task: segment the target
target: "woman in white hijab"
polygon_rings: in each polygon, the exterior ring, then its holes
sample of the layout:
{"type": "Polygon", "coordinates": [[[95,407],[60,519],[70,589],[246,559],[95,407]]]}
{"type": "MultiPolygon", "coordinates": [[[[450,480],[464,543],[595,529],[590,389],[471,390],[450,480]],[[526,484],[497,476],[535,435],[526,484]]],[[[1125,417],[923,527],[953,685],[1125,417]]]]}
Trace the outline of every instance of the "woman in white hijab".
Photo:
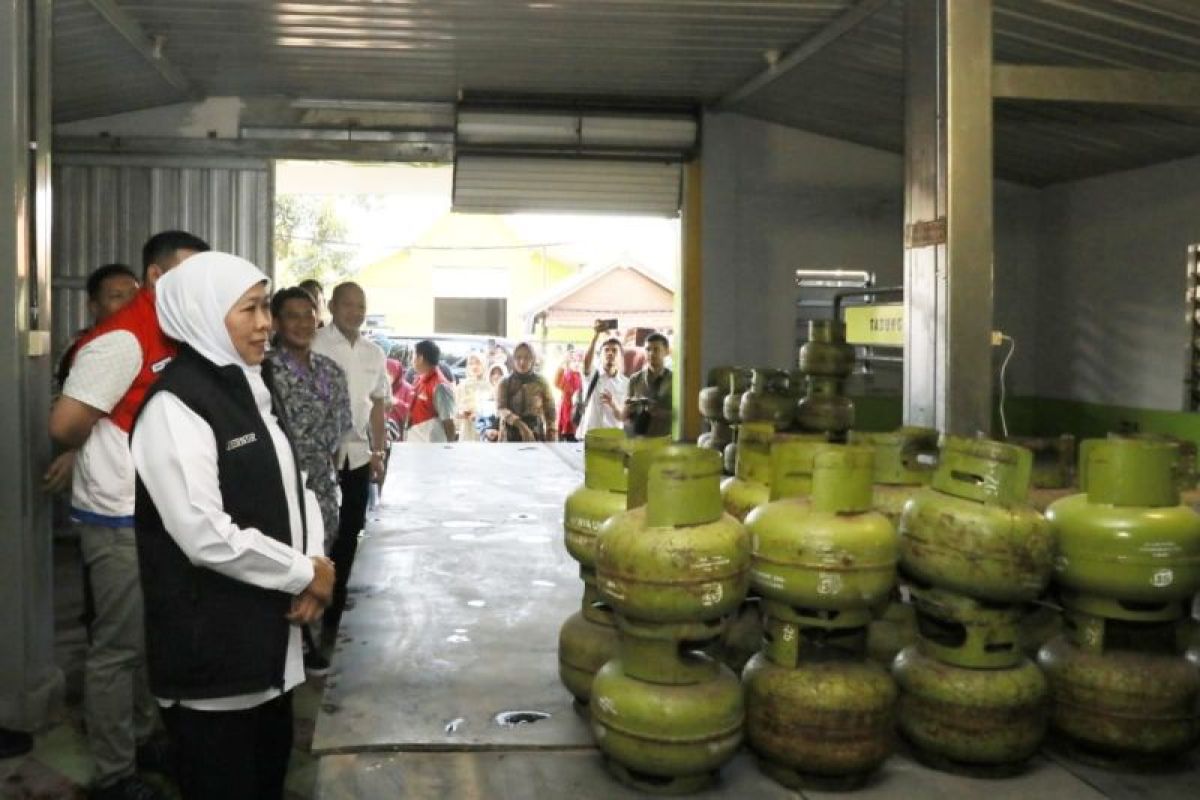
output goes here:
{"type": "Polygon", "coordinates": [[[196,255],[162,277],[156,288],[157,315],[165,333],[181,342],[178,356],[168,365],[150,393],[132,432],[132,452],[137,474],[135,526],[146,604],[147,658],[151,685],[176,749],[180,785],[184,798],[282,798],[292,739],[291,690],[304,680],[299,627],[316,619],[331,597],[334,566],[322,554],[323,528],[316,498],[304,488],[279,405],[273,402],[269,376],[262,367],[270,325],[268,278],[251,263],[230,254],[210,252],[196,255]]]}

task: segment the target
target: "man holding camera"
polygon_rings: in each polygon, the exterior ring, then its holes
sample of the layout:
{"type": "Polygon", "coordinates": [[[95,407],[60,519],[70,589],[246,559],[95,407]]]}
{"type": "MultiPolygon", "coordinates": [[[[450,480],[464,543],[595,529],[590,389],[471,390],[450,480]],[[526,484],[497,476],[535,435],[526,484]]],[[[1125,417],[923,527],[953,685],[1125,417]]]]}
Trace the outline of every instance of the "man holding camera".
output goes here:
{"type": "Polygon", "coordinates": [[[583,361],[584,377],[576,435],[578,440],[583,440],[588,430],[594,428],[619,428],[622,424],[621,410],[624,404],[628,389],[628,380],[621,373],[622,347],[619,339],[610,332],[617,327],[617,319],[598,320],[593,325],[594,334],[583,361]],[[607,334],[600,348],[600,368],[595,367],[595,355],[598,341],[607,334]]]}
{"type": "Polygon", "coordinates": [[[621,412],[627,435],[652,437],[667,436],[671,435],[672,413],[672,373],[664,362],[670,350],[668,339],[662,333],[654,332],[647,336],[645,342],[648,364],[629,379],[628,395],[621,412]]]}

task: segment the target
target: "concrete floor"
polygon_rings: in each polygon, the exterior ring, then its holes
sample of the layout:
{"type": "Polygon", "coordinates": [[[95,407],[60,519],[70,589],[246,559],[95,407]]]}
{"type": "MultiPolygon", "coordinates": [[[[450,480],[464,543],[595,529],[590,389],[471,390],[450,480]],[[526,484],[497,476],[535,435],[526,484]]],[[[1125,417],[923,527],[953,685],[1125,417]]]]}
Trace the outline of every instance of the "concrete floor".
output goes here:
{"type": "MultiPolygon", "coordinates": [[[[63,706],[48,726],[36,733],[34,750],[22,757],[0,760],[0,799],[7,800],[71,800],[85,797],[92,778],[93,768],[81,714],[84,657],[87,643],[86,631],[81,621],[83,609],[82,575],[78,539],[68,527],[56,534],[54,552],[55,647],[56,663],[64,672],[66,688],[63,706]]],[[[306,800],[313,796],[316,776],[316,763],[309,753],[316,717],[324,690],[324,679],[309,678],[294,694],[295,740],[287,784],[287,800],[306,800]]],[[[174,796],[173,785],[162,776],[146,775],[147,779],[174,796]]]]}
{"type": "MultiPolygon", "coordinates": [[[[638,797],[608,777],[585,724],[574,712],[557,676],[557,634],[562,621],[578,608],[581,591],[576,566],[562,546],[561,513],[563,498],[582,481],[581,445],[407,446],[396,449],[380,504],[372,511],[351,585],[354,605],[345,615],[332,673],[326,681],[310,681],[296,693],[296,743],[288,784],[288,798],[474,798],[603,800],[638,797]],[[544,722],[514,727],[498,726],[494,717],[505,710],[535,710],[551,714],[544,722]]],[[[849,796],[869,798],[1010,798],[1192,800],[1200,797],[1200,765],[1194,757],[1186,769],[1157,774],[1133,775],[1090,768],[1050,753],[1037,757],[1025,774],[1005,780],[973,780],[931,770],[900,753],[865,787],[849,796]]],[[[85,634],[78,620],[82,609],[77,544],[67,535],[56,539],[56,626],[58,659],[67,676],[68,701],[59,720],[38,735],[34,753],[0,762],[0,798],[80,798],[92,770],[78,711],[85,634]]],[[[721,785],[696,797],[800,798],[763,777],[745,751],[724,769],[721,785]]],[[[805,792],[803,797],[824,798],[825,792],[805,792]]]]}
{"type": "MultiPolygon", "coordinates": [[[[474,798],[595,800],[638,797],[607,776],[586,724],[575,714],[557,676],[557,635],[561,622],[578,608],[582,585],[562,543],[561,512],[564,496],[582,481],[581,445],[405,446],[394,452],[383,502],[361,548],[350,585],[357,605],[346,613],[313,743],[313,755],[318,758],[318,798],[474,798]],[[542,722],[512,727],[497,724],[494,717],[506,710],[536,710],[550,715],[542,722]]],[[[901,752],[894,756],[866,787],[850,795],[868,798],[1009,798],[1194,800],[1200,796],[1200,763],[1160,774],[1130,775],[1086,767],[1049,753],[1037,756],[1022,775],[998,781],[967,778],[928,769],[901,752]]],[[[786,791],[762,775],[745,751],[725,768],[721,784],[697,797],[819,798],[827,793],[786,791]]]]}

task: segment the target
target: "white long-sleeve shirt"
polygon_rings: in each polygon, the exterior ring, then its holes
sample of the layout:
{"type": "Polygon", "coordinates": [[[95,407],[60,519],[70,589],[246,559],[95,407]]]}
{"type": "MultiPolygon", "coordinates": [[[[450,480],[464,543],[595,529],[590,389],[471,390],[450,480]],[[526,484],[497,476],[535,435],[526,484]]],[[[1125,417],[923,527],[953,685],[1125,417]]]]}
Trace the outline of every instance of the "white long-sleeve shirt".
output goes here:
{"type": "MultiPolygon", "coordinates": [[[[314,494],[305,488],[303,498],[297,497],[296,466],[287,439],[270,409],[270,396],[258,373],[247,371],[258,409],[269,431],[281,471],[292,538],[291,547],[255,529],[238,527],[224,510],[219,484],[215,438],[211,426],[170,392],[158,392],[144,407],[132,437],[132,455],[137,472],[154,502],[166,530],[191,563],[253,585],[298,595],[311,583],[315,570],[309,557],[323,555],[324,534],[321,513],[314,494]],[[305,502],[308,552],[302,552],[301,502],[305,502]]],[[[183,706],[204,711],[224,711],[249,709],[281,695],[280,689],[273,687],[264,691],[221,698],[182,701],[183,706]]],[[[292,625],[287,649],[283,691],[288,691],[305,680],[299,628],[292,625]]]]}

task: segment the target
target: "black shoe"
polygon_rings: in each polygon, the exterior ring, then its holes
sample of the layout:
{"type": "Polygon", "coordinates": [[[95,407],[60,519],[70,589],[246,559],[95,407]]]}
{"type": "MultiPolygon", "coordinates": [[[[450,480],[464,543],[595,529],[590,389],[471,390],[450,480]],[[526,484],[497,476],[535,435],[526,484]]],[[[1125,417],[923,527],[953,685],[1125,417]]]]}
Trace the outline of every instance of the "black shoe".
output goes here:
{"type": "Polygon", "coordinates": [[[138,771],[152,772],[170,775],[173,771],[173,753],[167,736],[161,733],[154,735],[136,748],[136,763],[138,771]]]}
{"type": "Polygon", "coordinates": [[[27,754],[33,748],[33,737],[28,733],[0,727],[0,760],[27,754]]]}
{"type": "Polygon", "coordinates": [[[309,675],[315,677],[321,677],[327,675],[330,671],[331,666],[329,660],[324,656],[320,652],[316,647],[305,647],[303,657],[305,672],[309,675]]]}
{"type": "Polygon", "coordinates": [[[119,780],[109,786],[92,789],[89,794],[90,800],[168,800],[167,796],[158,789],[134,775],[119,780]]]}

